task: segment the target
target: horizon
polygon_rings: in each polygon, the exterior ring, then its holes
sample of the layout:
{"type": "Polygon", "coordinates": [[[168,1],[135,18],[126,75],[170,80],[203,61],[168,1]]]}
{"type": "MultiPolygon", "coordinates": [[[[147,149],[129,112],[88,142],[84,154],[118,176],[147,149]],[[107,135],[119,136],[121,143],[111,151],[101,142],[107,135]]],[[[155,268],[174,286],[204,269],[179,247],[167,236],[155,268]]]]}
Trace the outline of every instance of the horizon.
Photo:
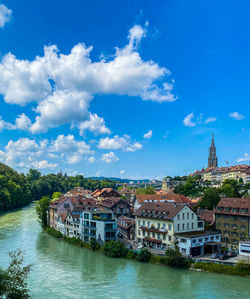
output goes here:
{"type": "Polygon", "coordinates": [[[130,1],[75,1],[70,5],[65,1],[60,1],[60,10],[57,4],[46,1],[7,1],[0,1],[0,37],[1,41],[0,66],[0,161],[21,172],[27,173],[30,168],[35,168],[44,174],[61,171],[71,175],[82,174],[86,177],[114,177],[133,180],[160,179],[166,176],[182,176],[207,167],[207,162],[212,132],[214,136],[219,166],[246,164],[250,162],[250,130],[249,123],[250,87],[250,44],[246,37],[250,35],[250,24],[249,20],[250,4],[247,0],[236,3],[209,1],[161,1],[156,5],[141,0],[131,5],[130,1]]]}

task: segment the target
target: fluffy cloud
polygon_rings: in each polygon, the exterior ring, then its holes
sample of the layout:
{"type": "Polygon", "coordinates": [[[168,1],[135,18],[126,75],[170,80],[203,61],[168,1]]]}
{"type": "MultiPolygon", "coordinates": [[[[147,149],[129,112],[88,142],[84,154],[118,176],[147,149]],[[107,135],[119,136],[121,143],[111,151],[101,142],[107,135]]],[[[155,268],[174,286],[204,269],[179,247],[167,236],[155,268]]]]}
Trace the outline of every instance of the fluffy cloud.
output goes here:
{"type": "Polygon", "coordinates": [[[104,162],[109,163],[114,163],[118,161],[119,161],[119,159],[115,154],[114,152],[110,152],[108,153],[102,154],[101,160],[104,162]]]}
{"type": "Polygon", "coordinates": [[[4,56],[0,65],[0,92],[3,96],[6,103],[24,105],[30,102],[38,102],[35,110],[38,115],[35,121],[31,126],[28,120],[21,119],[26,124],[21,124],[20,129],[29,126],[32,133],[38,133],[45,132],[50,128],[73,122],[78,122],[81,133],[87,128],[95,133],[109,134],[110,130],[105,125],[104,120],[96,115],[88,113],[89,104],[95,94],[109,94],[138,96],[145,100],[161,102],[172,101],[176,99],[172,92],[174,81],[160,83],[160,80],[171,74],[169,70],[150,60],[145,62],[138,51],[138,46],[141,40],[146,34],[146,28],[136,25],[130,29],[128,36],[128,44],[121,48],[117,48],[112,58],[107,59],[103,58],[98,61],[91,61],[90,55],[93,47],[87,47],[82,42],[74,46],[69,54],[60,54],[55,44],[44,48],[44,57],[37,56],[33,61],[20,60],[10,53],[4,56]]]}
{"type": "Polygon", "coordinates": [[[236,120],[241,120],[245,118],[245,117],[237,112],[232,112],[234,113],[231,113],[228,115],[236,120]]]}
{"type": "Polygon", "coordinates": [[[237,159],[237,162],[243,162],[250,161],[250,155],[247,153],[245,153],[243,157],[237,159]]]}
{"type": "Polygon", "coordinates": [[[150,130],[142,136],[144,137],[142,138],[149,139],[152,137],[152,130],[150,130]]]}
{"type": "Polygon", "coordinates": [[[125,135],[122,137],[121,137],[117,135],[112,138],[109,137],[101,138],[98,145],[98,148],[103,149],[111,149],[116,150],[121,149],[125,151],[132,152],[142,149],[143,146],[138,142],[131,143],[130,136],[126,135],[125,135]]]}
{"type": "Polygon", "coordinates": [[[195,124],[192,120],[194,117],[194,113],[192,113],[188,114],[184,119],[183,122],[185,126],[192,127],[196,126],[196,122],[195,124]]]}
{"type": "Polygon", "coordinates": [[[36,122],[32,125],[30,129],[32,133],[37,133],[46,132],[50,128],[56,127],[73,121],[80,121],[88,118],[88,109],[89,103],[92,98],[88,93],[84,92],[77,92],[75,91],[71,92],[67,92],[59,91],[54,93],[44,100],[40,102],[35,111],[41,115],[36,117],[36,122]]]}
{"type": "Polygon", "coordinates": [[[120,176],[121,174],[122,176],[125,174],[125,170],[121,170],[120,172],[120,176]]]}
{"type": "Polygon", "coordinates": [[[26,130],[28,130],[30,128],[31,124],[31,121],[24,113],[20,115],[16,118],[15,126],[17,129],[26,130]]]}
{"type": "Polygon", "coordinates": [[[89,120],[79,123],[80,135],[83,135],[84,131],[87,130],[88,130],[96,134],[109,134],[112,132],[105,126],[105,122],[104,119],[100,117],[96,114],[91,114],[90,112],[89,116],[89,120]]]}
{"type": "Polygon", "coordinates": [[[0,28],[4,28],[5,24],[10,21],[12,13],[12,10],[8,9],[5,5],[1,4],[0,5],[0,28]]]}
{"type": "Polygon", "coordinates": [[[0,151],[0,161],[5,163],[12,167],[16,167],[23,170],[33,167],[40,169],[54,169],[60,164],[66,163],[67,164],[76,164],[81,162],[83,157],[87,159],[89,163],[93,163],[93,157],[88,159],[88,154],[92,154],[93,152],[87,144],[83,141],[76,141],[73,135],[63,136],[65,135],[60,135],[54,140],[49,143],[47,139],[37,142],[28,138],[21,138],[16,141],[10,140],[5,147],[3,151],[0,151]]]}
{"type": "Polygon", "coordinates": [[[35,161],[33,164],[34,167],[40,169],[53,169],[57,167],[59,165],[57,164],[50,163],[46,160],[41,160],[43,161],[35,161]]]}
{"type": "Polygon", "coordinates": [[[92,156],[87,159],[87,160],[89,164],[92,164],[96,162],[96,160],[94,156],[92,156]]]}

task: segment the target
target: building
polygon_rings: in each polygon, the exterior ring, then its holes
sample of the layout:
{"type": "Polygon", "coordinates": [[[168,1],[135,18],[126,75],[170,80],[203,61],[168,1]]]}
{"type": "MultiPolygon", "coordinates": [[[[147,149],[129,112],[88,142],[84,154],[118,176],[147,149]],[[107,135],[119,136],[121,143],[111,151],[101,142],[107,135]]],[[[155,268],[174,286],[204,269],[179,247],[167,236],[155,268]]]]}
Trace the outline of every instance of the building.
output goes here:
{"type": "Polygon", "coordinates": [[[120,190],[119,191],[120,195],[125,197],[125,199],[131,203],[133,203],[135,199],[136,194],[136,190],[134,189],[130,189],[127,187],[127,183],[124,183],[123,186],[124,187],[120,190]]]}
{"type": "Polygon", "coordinates": [[[93,197],[97,200],[101,201],[108,198],[113,197],[118,197],[118,198],[122,196],[115,190],[111,188],[104,188],[101,190],[98,189],[96,190],[92,193],[92,197],[93,197]]]}
{"type": "Polygon", "coordinates": [[[212,134],[212,138],[211,143],[209,150],[208,164],[208,168],[213,167],[218,167],[218,159],[216,155],[216,149],[214,141],[214,134],[212,134]]]}
{"type": "Polygon", "coordinates": [[[127,200],[117,197],[111,197],[98,202],[97,201],[98,206],[106,208],[113,211],[115,218],[118,218],[123,215],[129,217],[131,216],[130,209],[130,204],[127,200]]]}
{"type": "Polygon", "coordinates": [[[81,215],[80,219],[79,228],[80,239],[85,242],[89,242],[92,239],[96,240],[99,244],[103,244],[104,242],[112,240],[116,240],[117,230],[116,222],[113,211],[97,208],[89,208],[84,211],[81,215]]]}
{"type": "Polygon", "coordinates": [[[243,240],[245,241],[240,241],[239,244],[239,254],[242,255],[249,257],[250,257],[250,240],[243,240]]]}
{"type": "Polygon", "coordinates": [[[198,208],[197,213],[197,214],[200,218],[201,219],[205,221],[205,227],[208,228],[215,230],[216,229],[215,222],[215,210],[202,209],[198,208]]]}
{"type": "Polygon", "coordinates": [[[216,229],[221,233],[222,239],[222,246],[224,246],[233,249],[239,249],[239,242],[243,239],[250,236],[250,229],[249,231],[250,223],[250,198],[222,198],[218,204],[216,208],[215,214],[216,222],[216,229]]]}
{"type": "Polygon", "coordinates": [[[145,203],[151,203],[149,202],[158,203],[191,203],[191,200],[184,196],[184,195],[172,193],[173,192],[168,192],[170,193],[160,194],[138,194],[136,195],[136,199],[134,203],[134,211],[135,211],[139,208],[145,203]]]}
{"type": "Polygon", "coordinates": [[[117,220],[117,224],[118,232],[124,237],[129,240],[134,240],[135,238],[135,220],[134,218],[130,218],[125,216],[120,216],[117,220]]]}

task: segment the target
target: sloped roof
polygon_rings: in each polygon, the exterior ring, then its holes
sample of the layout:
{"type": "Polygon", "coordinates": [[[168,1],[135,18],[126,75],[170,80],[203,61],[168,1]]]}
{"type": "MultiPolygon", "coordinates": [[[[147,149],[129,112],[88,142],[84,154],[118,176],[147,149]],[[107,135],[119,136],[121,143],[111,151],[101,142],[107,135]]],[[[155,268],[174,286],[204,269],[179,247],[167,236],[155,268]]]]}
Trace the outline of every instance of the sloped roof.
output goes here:
{"type": "Polygon", "coordinates": [[[137,194],[136,197],[139,203],[152,202],[166,202],[170,201],[177,203],[189,203],[192,201],[185,196],[180,194],[171,193],[167,193],[165,194],[137,194]]]}

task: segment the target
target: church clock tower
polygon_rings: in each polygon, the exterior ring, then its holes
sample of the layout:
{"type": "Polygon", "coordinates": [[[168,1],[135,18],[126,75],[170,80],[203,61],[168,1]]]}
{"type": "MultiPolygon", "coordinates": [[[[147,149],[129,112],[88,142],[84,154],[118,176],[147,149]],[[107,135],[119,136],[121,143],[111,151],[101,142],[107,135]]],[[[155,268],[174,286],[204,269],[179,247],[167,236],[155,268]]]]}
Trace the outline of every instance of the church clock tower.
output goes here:
{"type": "Polygon", "coordinates": [[[208,166],[208,168],[213,167],[218,167],[218,159],[216,155],[216,149],[214,141],[214,134],[212,134],[212,138],[211,145],[209,149],[208,166]]]}

